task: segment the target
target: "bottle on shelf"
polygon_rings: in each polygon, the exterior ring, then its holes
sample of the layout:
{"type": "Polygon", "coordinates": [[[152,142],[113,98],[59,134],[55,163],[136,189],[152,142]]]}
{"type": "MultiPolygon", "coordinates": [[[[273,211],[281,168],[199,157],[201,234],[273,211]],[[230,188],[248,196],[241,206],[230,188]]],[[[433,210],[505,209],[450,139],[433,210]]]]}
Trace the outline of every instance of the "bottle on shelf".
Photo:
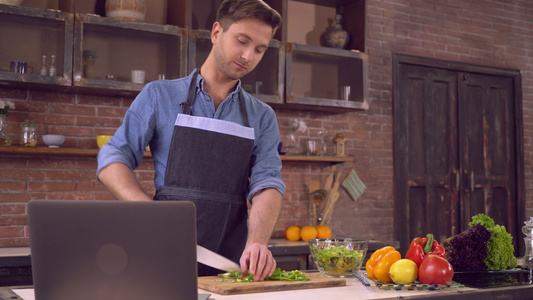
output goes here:
{"type": "Polygon", "coordinates": [[[95,74],[95,69],[96,51],[92,50],[84,50],[83,53],[83,77],[89,79],[93,79],[95,74]]]}
{"type": "Polygon", "coordinates": [[[55,55],[51,55],[51,61],[49,71],[49,75],[52,76],[56,76],[56,72],[55,59],[55,55]]]}
{"type": "Polygon", "coordinates": [[[40,74],[43,75],[47,75],[48,71],[46,65],[46,57],[47,59],[46,55],[43,55],[42,58],[42,64],[40,74]]]}

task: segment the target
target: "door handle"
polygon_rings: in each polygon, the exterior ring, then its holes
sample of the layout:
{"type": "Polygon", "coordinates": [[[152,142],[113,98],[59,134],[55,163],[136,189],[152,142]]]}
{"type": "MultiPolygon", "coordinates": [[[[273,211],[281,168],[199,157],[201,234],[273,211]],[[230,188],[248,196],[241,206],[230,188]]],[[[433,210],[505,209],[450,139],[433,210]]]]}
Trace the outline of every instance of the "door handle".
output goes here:
{"type": "Polygon", "coordinates": [[[475,184],[474,173],[475,172],[471,171],[470,176],[470,184],[471,192],[473,192],[475,187],[475,184]]]}
{"type": "Polygon", "coordinates": [[[455,192],[459,191],[460,183],[460,172],[455,169],[453,169],[452,173],[456,174],[455,175],[455,188],[454,192],[455,192]]]}

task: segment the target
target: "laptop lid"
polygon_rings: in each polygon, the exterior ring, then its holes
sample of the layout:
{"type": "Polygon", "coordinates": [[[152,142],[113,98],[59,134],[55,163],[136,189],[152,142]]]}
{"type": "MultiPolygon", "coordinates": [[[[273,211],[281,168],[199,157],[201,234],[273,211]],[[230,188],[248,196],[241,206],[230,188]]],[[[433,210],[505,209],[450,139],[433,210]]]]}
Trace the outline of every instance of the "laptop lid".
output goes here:
{"type": "Polygon", "coordinates": [[[32,267],[35,296],[37,300],[72,300],[119,299],[138,300],[151,299],[198,300],[196,250],[196,215],[194,203],[186,201],[149,201],[145,202],[68,200],[35,200],[28,203],[28,210],[32,267]]]}

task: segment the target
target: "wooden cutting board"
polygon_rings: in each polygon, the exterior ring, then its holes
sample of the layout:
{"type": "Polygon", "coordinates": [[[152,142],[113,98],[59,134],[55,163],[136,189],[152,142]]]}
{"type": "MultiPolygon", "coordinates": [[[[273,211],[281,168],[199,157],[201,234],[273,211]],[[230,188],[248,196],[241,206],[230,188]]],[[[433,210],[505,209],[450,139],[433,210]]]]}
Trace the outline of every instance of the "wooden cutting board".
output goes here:
{"type": "Polygon", "coordinates": [[[224,283],[221,277],[214,276],[200,277],[198,279],[198,288],[223,295],[254,293],[291,290],[319,288],[345,286],[346,284],[346,280],[341,278],[333,278],[324,276],[316,273],[305,274],[311,279],[308,281],[276,281],[250,282],[231,282],[231,279],[226,279],[224,283]]]}

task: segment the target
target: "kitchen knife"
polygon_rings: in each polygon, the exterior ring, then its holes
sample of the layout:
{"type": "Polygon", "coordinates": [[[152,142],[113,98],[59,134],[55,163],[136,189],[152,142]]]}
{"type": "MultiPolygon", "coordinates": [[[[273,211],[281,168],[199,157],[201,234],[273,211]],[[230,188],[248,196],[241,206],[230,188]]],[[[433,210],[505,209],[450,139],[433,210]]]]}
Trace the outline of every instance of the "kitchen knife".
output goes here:
{"type": "Polygon", "coordinates": [[[226,271],[241,271],[240,265],[219,254],[197,244],[197,261],[208,266],[221,270],[226,271]]]}

